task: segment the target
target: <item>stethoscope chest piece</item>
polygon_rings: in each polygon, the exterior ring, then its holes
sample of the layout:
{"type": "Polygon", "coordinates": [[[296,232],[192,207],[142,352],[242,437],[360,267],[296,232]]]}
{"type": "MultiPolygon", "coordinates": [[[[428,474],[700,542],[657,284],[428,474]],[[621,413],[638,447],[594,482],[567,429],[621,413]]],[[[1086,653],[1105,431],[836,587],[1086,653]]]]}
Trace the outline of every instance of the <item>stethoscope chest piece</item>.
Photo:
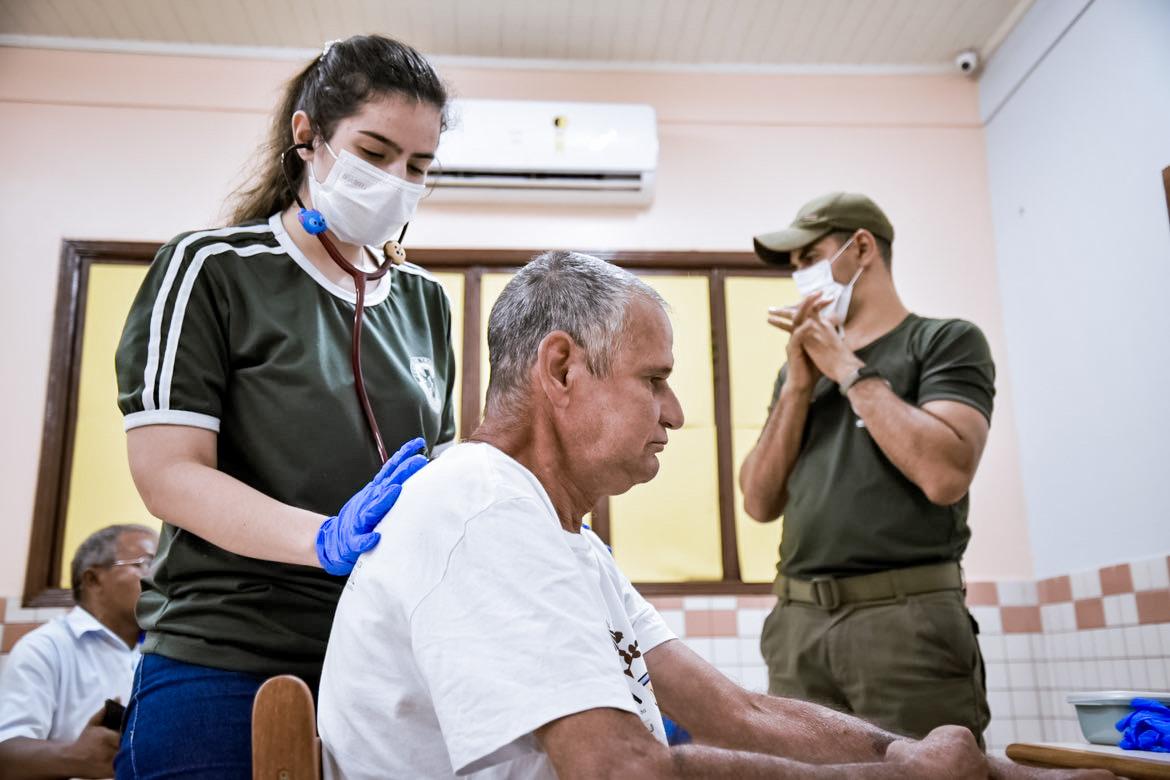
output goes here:
{"type": "Polygon", "coordinates": [[[389,240],[383,246],[383,251],[385,259],[395,265],[402,265],[406,260],[406,251],[398,240],[389,240]]]}

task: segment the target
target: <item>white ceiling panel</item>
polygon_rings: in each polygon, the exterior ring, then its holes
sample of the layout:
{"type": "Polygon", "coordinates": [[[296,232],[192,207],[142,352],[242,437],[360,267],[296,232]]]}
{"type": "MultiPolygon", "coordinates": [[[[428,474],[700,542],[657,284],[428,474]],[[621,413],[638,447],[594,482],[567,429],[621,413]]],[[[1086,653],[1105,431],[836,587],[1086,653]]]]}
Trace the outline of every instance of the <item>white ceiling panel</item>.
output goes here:
{"type": "Polygon", "coordinates": [[[167,45],[208,48],[316,50],[327,40],[357,33],[375,32],[395,36],[434,56],[663,66],[762,67],[806,66],[937,67],[950,63],[957,51],[974,47],[986,55],[1033,0],[591,0],[245,0],[0,0],[0,41],[12,45],[53,45],[63,46],[166,50],[167,45]]]}

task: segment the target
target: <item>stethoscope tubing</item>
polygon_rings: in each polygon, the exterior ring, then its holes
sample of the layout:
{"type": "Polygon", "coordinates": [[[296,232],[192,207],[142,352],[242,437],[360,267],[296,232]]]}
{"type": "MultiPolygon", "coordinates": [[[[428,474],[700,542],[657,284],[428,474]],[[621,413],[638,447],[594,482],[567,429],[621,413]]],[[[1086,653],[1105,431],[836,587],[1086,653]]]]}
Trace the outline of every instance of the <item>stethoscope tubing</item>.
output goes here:
{"type": "MultiPolygon", "coordinates": [[[[378,280],[387,274],[393,262],[388,255],[374,271],[366,272],[355,266],[344,257],[324,232],[318,232],[314,234],[334,262],[352,278],[355,289],[355,307],[352,325],[351,363],[357,397],[376,446],[381,463],[386,463],[389,457],[366,390],[361,357],[361,340],[366,288],[369,282],[378,280]]],[[[297,204],[303,211],[307,211],[288,174],[286,166],[286,157],[289,152],[301,148],[312,149],[311,144],[295,144],[282,152],[280,160],[281,170],[297,204]]],[[[404,225],[398,241],[404,237],[408,225],[404,225]]]]}

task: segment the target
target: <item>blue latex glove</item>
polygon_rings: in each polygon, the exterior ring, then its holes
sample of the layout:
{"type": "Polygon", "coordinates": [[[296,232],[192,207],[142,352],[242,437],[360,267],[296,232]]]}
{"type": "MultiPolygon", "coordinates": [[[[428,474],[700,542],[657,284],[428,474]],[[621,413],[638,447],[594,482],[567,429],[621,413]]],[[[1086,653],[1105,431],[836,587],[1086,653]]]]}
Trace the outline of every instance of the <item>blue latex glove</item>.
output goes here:
{"type": "Polygon", "coordinates": [[[322,566],[328,574],[344,576],[350,573],[360,555],[378,544],[381,536],[374,529],[398,499],[402,483],[429,462],[424,455],[416,454],[426,446],[423,438],[416,438],[403,445],[383,466],[373,480],[347,501],[338,514],[327,519],[320,528],[316,540],[316,551],[322,566]]]}
{"type": "Polygon", "coordinates": [[[1134,698],[1131,703],[1132,711],[1116,723],[1116,729],[1123,734],[1119,746],[1126,750],[1142,750],[1166,753],[1170,753],[1170,708],[1155,700],[1140,698],[1134,698]]]}
{"type": "Polygon", "coordinates": [[[663,714],[663,721],[668,744],[672,746],[686,744],[692,742],[692,735],[681,726],[663,714]]]}

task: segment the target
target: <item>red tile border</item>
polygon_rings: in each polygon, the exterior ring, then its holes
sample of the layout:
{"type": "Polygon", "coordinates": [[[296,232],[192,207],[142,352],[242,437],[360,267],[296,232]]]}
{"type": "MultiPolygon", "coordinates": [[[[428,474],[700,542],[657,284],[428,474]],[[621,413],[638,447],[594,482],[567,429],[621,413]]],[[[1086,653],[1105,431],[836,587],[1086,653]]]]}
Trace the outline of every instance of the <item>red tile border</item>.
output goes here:
{"type": "Polygon", "coordinates": [[[1116,595],[1135,592],[1130,565],[1126,563],[1113,566],[1101,568],[1099,574],[1103,596],[1116,595]]]}
{"type": "Polygon", "coordinates": [[[966,603],[970,606],[999,606],[998,588],[996,582],[990,581],[978,581],[966,583],[966,603]]]}
{"type": "Polygon", "coordinates": [[[752,596],[741,596],[737,597],[737,606],[740,608],[766,608],[770,609],[775,606],[776,601],[776,597],[772,595],[754,595],[752,596]]]}
{"type": "Polygon", "coordinates": [[[1076,618],[1077,630],[1083,630],[1104,628],[1106,624],[1103,607],[1103,599],[1098,597],[1074,601],[1074,607],[1076,618]]]}
{"type": "Polygon", "coordinates": [[[738,631],[737,611],[733,610],[689,610],[684,613],[686,636],[694,637],[738,636],[738,631]]]}
{"type": "Polygon", "coordinates": [[[1061,603],[1073,601],[1070,576],[1065,575],[1041,580],[1037,582],[1038,597],[1041,604],[1061,603]]]}
{"type": "Polygon", "coordinates": [[[1014,633],[1042,633],[1042,625],[1040,607],[1036,606],[1008,606],[1000,608],[1003,631],[1005,634],[1014,633]]]}
{"type": "Polygon", "coordinates": [[[647,599],[657,610],[680,610],[684,608],[684,599],[681,597],[674,597],[660,596],[647,599]]]}
{"type": "Polygon", "coordinates": [[[1136,593],[1138,616],[1140,624],[1166,623],[1170,622],[1170,590],[1163,589],[1151,591],[1141,591],[1136,593]]]}
{"type": "Polygon", "coordinates": [[[8,623],[4,624],[2,641],[0,641],[0,652],[9,653],[18,640],[25,635],[38,628],[44,623],[8,623]]]}

